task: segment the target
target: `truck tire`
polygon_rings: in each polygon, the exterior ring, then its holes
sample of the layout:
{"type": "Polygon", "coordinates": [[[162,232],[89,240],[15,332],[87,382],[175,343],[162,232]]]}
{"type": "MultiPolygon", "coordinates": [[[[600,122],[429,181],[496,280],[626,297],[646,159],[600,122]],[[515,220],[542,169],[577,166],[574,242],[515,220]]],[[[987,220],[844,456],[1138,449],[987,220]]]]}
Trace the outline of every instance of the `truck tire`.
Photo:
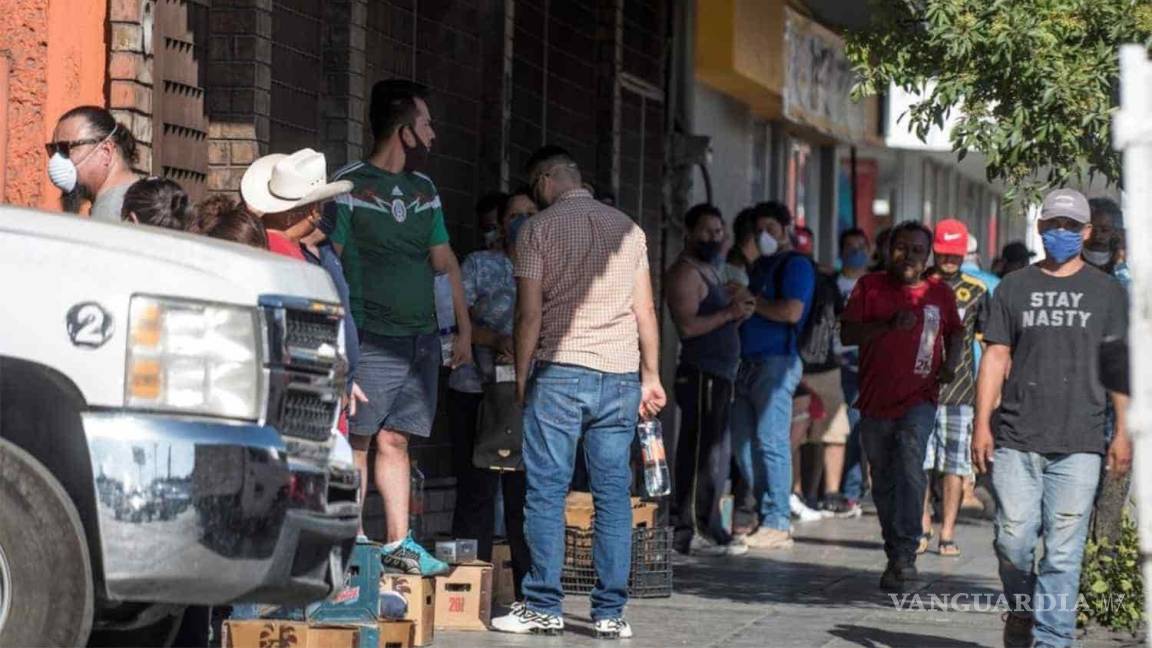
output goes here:
{"type": "Polygon", "coordinates": [[[89,552],[84,529],[76,509],[63,487],[39,461],[9,441],[0,439],[0,574],[0,646],[81,646],[86,642],[92,623],[94,608],[94,590],[89,552]]]}

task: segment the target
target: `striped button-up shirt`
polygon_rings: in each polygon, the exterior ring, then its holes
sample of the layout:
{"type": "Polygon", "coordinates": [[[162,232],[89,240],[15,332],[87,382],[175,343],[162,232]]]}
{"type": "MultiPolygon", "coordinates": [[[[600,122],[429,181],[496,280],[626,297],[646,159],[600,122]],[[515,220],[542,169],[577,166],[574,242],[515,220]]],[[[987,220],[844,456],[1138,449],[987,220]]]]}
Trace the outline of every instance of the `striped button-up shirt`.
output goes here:
{"type": "Polygon", "coordinates": [[[623,213],[596,200],[584,188],[565,192],[552,206],[526,221],[518,237],[515,276],[541,281],[543,300],[541,330],[535,360],[575,365],[609,373],[638,372],[640,360],[637,322],[633,312],[633,292],[638,271],[649,272],[645,232],[623,213]]]}

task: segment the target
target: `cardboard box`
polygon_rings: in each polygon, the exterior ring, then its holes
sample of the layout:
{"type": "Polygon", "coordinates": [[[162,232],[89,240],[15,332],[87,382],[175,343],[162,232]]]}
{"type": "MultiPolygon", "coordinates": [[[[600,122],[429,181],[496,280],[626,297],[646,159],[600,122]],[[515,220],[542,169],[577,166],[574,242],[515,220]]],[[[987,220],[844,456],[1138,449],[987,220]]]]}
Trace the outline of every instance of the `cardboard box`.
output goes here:
{"type": "Polygon", "coordinates": [[[376,648],[363,646],[361,629],[349,626],[343,627],[313,626],[297,621],[257,620],[234,621],[230,620],[224,623],[222,642],[223,648],[376,648]]]}
{"type": "Polygon", "coordinates": [[[378,637],[374,645],[370,646],[363,646],[359,648],[411,648],[414,644],[415,627],[412,621],[404,620],[400,621],[391,621],[377,623],[378,637]]]}
{"type": "Polygon", "coordinates": [[[511,547],[506,544],[498,544],[493,546],[492,560],[493,564],[493,601],[495,605],[508,606],[515,602],[515,582],[511,559],[511,547]]]}
{"type": "MultiPolygon", "coordinates": [[[[566,497],[565,514],[565,526],[586,530],[591,530],[594,526],[595,513],[591,493],[572,492],[566,497]]],[[[637,497],[632,497],[631,501],[632,513],[632,527],[655,528],[658,507],[655,503],[643,502],[637,497]]]]}
{"type": "Polygon", "coordinates": [[[493,567],[490,563],[477,562],[472,564],[455,566],[447,575],[436,578],[435,608],[435,628],[440,629],[469,630],[483,631],[488,629],[491,616],[493,567]]]}
{"type": "Polygon", "coordinates": [[[435,613],[435,579],[406,575],[387,575],[382,578],[382,588],[400,593],[408,602],[408,611],[404,619],[414,622],[413,646],[428,646],[434,641],[435,613]]]}
{"type": "Polygon", "coordinates": [[[590,493],[574,491],[567,495],[565,503],[565,526],[583,529],[589,529],[593,528],[594,508],[592,497],[590,493]]]}

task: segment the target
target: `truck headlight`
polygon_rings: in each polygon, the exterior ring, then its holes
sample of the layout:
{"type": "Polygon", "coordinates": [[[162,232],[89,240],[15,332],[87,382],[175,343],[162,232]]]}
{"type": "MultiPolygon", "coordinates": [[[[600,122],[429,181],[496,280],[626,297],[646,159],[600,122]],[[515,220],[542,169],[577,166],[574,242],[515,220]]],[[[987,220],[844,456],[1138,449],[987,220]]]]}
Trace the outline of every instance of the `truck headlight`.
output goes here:
{"type": "Polygon", "coordinates": [[[258,420],[261,408],[260,369],[261,365],[257,312],[252,308],[165,298],[134,296],[130,306],[125,391],[125,402],[128,407],[258,420]]]}

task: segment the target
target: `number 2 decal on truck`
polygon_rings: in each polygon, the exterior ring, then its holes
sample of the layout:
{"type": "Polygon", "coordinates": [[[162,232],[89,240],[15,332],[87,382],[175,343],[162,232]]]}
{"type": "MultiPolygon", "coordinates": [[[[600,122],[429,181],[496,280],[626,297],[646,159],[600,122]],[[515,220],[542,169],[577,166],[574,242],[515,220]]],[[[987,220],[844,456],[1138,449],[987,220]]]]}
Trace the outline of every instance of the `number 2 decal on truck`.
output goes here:
{"type": "Polygon", "coordinates": [[[112,335],[113,329],[113,322],[112,317],[100,304],[93,302],[83,302],[75,305],[69,309],[66,316],[67,332],[73,344],[78,347],[99,348],[108,341],[112,335]]]}

